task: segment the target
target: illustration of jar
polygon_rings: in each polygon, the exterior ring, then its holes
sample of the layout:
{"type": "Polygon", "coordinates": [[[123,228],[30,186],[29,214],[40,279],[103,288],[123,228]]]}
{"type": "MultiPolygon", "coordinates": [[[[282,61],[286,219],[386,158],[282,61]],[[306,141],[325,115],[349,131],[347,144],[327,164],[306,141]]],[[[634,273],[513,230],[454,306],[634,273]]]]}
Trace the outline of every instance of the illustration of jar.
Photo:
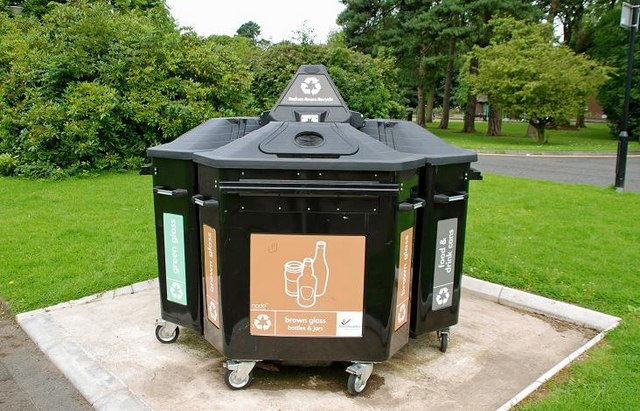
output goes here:
{"type": "Polygon", "coordinates": [[[304,258],[303,263],[302,273],[298,278],[298,283],[297,302],[300,307],[306,308],[314,306],[316,302],[316,291],[318,284],[318,280],[313,271],[313,259],[309,258],[304,258]]]}
{"type": "Polygon", "coordinates": [[[302,275],[303,267],[303,263],[299,261],[289,261],[285,263],[284,270],[285,291],[287,296],[294,297],[298,297],[298,278],[302,275]]]}

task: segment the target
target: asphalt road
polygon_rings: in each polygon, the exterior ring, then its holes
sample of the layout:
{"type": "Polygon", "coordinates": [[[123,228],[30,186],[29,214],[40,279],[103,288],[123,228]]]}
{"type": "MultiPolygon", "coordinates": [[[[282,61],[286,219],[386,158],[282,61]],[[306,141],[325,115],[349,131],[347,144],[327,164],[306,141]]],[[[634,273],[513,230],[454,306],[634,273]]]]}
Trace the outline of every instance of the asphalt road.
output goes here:
{"type": "MultiPolygon", "coordinates": [[[[526,155],[504,154],[491,154],[479,153],[479,161],[473,166],[485,173],[489,173],[567,183],[578,184],[585,184],[606,187],[614,185],[616,160],[615,156],[589,155],[526,155]]],[[[640,155],[635,154],[628,157],[625,186],[625,192],[640,192],[640,155]]]]}

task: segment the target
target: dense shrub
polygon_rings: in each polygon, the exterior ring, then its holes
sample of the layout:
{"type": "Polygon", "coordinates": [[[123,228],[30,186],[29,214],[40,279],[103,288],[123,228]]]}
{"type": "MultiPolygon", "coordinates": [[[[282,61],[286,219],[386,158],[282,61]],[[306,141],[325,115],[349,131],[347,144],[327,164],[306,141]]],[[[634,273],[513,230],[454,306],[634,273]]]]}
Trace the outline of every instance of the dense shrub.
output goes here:
{"type": "Polygon", "coordinates": [[[260,52],[253,60],[252,69],[254,73],[253,88],[256,103],[258,110],[268,110],[273,106],[299,66],[303,64],[322,64],[326,66],[337,87],[351,110],[357,111],[369,118],[399,118],[404,116],[404,106],[398,92],[395,65],[393,59],[381,57],[374,58],[339,45],[294,44],[289,42],[282,42],[260,52]]]}
{"type": "Polygon", "coordinates": [[[250,90],[251,77],[247,60],[236,51],[243,39],[222,42],[217,37],[202,38],[190,33],[181,33],[162,6],[144,11],[115,9],[106,2],[79,2],[72,5],[51,5],[52,9],[40,21],[25,16],[16,20],[0,14],[0,75],[3,85],[0,94],[0,173],[44,177],[77,173],[87,170],[135,167],[143,161],[145,148],[174,138],[210,117],[226,115],[245,114],[252,102],[250,90]]]}

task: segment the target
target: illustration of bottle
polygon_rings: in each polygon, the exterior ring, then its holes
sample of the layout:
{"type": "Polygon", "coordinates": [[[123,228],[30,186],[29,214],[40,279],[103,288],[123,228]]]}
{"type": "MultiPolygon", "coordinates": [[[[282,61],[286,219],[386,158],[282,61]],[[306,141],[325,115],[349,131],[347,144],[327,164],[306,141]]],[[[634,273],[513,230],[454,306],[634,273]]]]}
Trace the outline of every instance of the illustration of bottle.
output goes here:
{"type": "Polygon", "coordinates": [[[294,297],[298,297],[298,278],[302,275],[303,267],[303,263],[299,261],[287,261],[284,266],[284,273],[285,291],[287,296],[294,297]]]}
{"type": "Polygon", "coordinates": [[[316,296],[319,297],[323,296],[325,293],[327,288],[329,277],[329,267],[326,258],[326,241],[317,241],[316,243],[315,254],[313,260],[313,266],[314,274],[318,281],[318,285],[316,291],[316,296]]]}
{"type": "Polygon", "coordinates": [[[316,291],[318,284],[318,280],[313,271],[313,260],[310,258],[304,258],[303,263],[302,273],[298,278],[297,302],[300,307],[306,308],[314,306],[316,302],[316,291]]]}

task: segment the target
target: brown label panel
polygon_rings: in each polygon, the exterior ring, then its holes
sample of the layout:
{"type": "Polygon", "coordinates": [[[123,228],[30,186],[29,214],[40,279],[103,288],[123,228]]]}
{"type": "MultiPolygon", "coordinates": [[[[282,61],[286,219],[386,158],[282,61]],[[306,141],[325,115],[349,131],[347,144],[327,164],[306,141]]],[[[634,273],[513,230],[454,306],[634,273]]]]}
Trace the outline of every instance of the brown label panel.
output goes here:
{"type": "Polygon", "coordinates": [[[397,330],[405,324],[406,324],[409,318],[412,272],[412,264],[413,242],[414,228],[409,228],[401,233],[400,238],[400,249],[398,266],[397,287],[395,319],[395,325],[394,329],[397,330]]]}
{"type": "Polygon", "coordinates": [[[305,337],[361,337],[363,321],[365,261],[365,236],[251,234],[250,248],[250,335],[305,337]]]}
{"type": "Polygon", "coordinates": [[[204,265],[206,305],[207,318],[215,327],[220,328],[219,286],[219,282],[217,266],[217,251],[216,230],[208,225],[203,225],[203,245],[204,265]]]}

